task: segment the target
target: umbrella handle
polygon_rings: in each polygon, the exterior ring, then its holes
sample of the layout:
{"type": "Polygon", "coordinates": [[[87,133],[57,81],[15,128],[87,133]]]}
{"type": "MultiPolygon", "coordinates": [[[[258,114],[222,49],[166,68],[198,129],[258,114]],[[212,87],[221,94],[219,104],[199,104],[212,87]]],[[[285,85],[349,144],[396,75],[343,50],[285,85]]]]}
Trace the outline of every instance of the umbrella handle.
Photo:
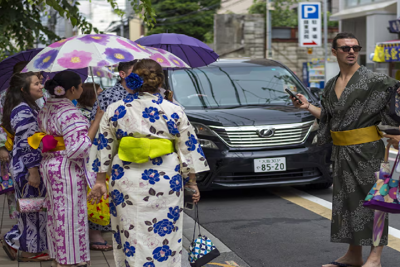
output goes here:
{"type": "Polygon", "coordinates": [[[386,147],[384,161],[387,162],[388,162],[389,158],[389,156],[391,144],[388,143],[386,147]]]}
{"type": "Polygon", "coordinates": [[[98,106],[99,108],[100,106],[99,99],[98,99],[96,86],[95,83],[93,73],[93,69],[91,65],[90,67],[90,72],[92,79],[93,86],[96,98],[96,99],[98,106]]]}

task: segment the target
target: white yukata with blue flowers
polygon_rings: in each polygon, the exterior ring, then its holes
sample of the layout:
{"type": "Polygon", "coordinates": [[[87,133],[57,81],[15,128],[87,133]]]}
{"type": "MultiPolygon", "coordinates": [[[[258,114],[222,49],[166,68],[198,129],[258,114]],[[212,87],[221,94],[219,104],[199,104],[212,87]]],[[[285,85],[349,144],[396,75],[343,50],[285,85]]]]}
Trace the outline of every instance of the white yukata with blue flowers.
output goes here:
{"type": "Polygon", "coordinates": [[[183,203],[183,183],[188,180],[189,173],[195,173],[210,170],[192,126],[182,108],[166,100],[159,94],[137,93],[128,95],[123,99],[109,106],[102,119],[100,125],[99,133],[93,143],[89,165],[94,172],[111,172],[110,200],[111,223],[113,230],[114,258],[118,267],[170,267],[181,266],[182,245],[183,203]],[[120,161],[118,154],[118,148],[119,140],[125,136],[154,139],[159,138],[173,140],[176,152],[140,164],[120,161]]]}

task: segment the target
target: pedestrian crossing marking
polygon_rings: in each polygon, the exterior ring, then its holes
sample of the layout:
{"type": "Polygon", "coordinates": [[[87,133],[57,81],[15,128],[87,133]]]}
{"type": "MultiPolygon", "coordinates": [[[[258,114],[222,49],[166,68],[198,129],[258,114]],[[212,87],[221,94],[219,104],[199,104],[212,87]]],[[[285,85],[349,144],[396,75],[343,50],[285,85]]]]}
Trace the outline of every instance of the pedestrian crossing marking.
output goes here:
{"type": "MultiPolygon", "coordinates": [[[[269,191],[281,198],[293,203],[308,210],[330,220],[331,220],[332,214],[331,208],[322,205],[305,198],[295,193],[299,190],[293,189],[289,190],[287,188],[284,190],[280,190],[278,189],[269,191]]],[[[400,239],[390,234],[388,236],[389,238],[388,247],[400,252],[400,239]]],[[[303,193],[306,194],[308,193],[303,193]]]]}

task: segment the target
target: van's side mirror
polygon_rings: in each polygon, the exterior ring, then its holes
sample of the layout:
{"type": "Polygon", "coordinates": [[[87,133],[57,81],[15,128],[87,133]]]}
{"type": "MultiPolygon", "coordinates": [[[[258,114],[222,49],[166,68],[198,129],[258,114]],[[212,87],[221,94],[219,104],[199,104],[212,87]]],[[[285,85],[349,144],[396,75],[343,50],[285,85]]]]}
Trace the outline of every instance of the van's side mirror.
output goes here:
{"type": "Polygon", "coordinates": [[[321,99],[322,89],[314,87],[310,88],[309,88],[311,92],[318,100],[319,102],[321,99]]]}

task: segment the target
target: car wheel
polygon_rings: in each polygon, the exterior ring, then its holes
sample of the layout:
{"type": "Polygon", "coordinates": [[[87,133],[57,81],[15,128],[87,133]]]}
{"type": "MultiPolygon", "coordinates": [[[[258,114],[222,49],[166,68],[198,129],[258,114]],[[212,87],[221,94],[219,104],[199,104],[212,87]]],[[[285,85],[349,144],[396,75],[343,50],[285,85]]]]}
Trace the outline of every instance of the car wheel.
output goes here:
{"type": "Polygon", "coordinates": [[[317,190],[327,189],[331,187],[332,186],[332,182],[324,182],[326,183],[322,183],[310,184],[306,186],[308,189],[312,189],[317,190]]]}

